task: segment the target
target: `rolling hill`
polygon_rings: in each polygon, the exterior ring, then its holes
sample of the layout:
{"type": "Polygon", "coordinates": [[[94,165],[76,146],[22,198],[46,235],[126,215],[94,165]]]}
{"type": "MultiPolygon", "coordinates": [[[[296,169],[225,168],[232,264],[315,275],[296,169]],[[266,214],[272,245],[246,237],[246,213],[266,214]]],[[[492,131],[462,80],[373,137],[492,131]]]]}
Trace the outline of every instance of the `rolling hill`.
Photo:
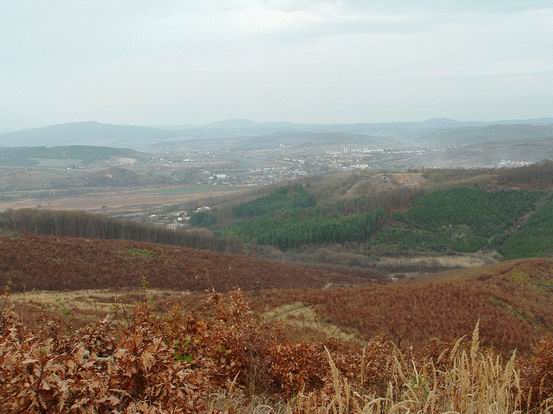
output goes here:
{"type": "Polygon", "coordinates": [[[478,129],[497,125],[501,125],[504,130],[507,126],[516,125],[519,130],[524,125],[528,126],[553,124],[553,118],[549,118],[518,120],[504,120],[487,122],[481,121],[460,121],[444,118],[434,118],[416,122],[396,122],[333,124],[315,124],[284,122],[259,122],[243,119],[231,119],[197,127],[206,130],[232,131],[236,135],[261,135],[286,131],[297,131],[319,133],[323,132],[330,133],[346,133],[382,136],[407,136],[443,130],[469,128],[473,131],[478,129]]]}
{"type": "Polygon", "coordinates": [[[68,412],[84,401],[91,408],[122,410],[138,401],[177,409],[186,405],[190,412],[204,412],[205,407],[232,407],[238,412],[253,412],[250,398],[267,406],[293,408],[300,412],[328,412],[352,402],[377,407],[377,413],[408,407],[417,412],[470,412],[514,412],[542,413],[553,395],[553,341],[546,339],[553,334],[553,260],[541,259],[511,261],[489,266],[388,283],[376,282],[370,272],[352,272],[271,262],[240,256],[134,242],[20,235],[16,237],[0,236],[0,283],[18,292],[3,299],[1,312],[0,373],[11,381],[0,381],[4,412],[20,412],[19,407],[31,407],[37,394],[46,402],[44,411],[68,412]],[[18,398],[13,388],[28,390],[31,381],[39,391],[18,398]],[[247,292],[226,292],[240,286],[247,292]],[[123,401],[121,394],[134,396],[123,401]]]}
{"type": "Polygon", "coordinates": [[[553,159],[553,138],[550,133],[549,138],[520,140],[516,139],[472,144],[453,148],[444,153],[429,153],[422,156],[418,162],[421,166],[426,166],[430,165],[441,168],[455,168],[500,166],[507,161],[536,162],[548,159],[553,159]]]}
{"type": "Polygon", "coordinates": [[[334,289],[299,291],[272,291],[263,296],[261,307],[272,308],[292,303],[300,303],[313,308],[321,319],[366,339],[381,335],[393,339],[398,346],[423,345],[435,338],[444,341],[450,341],[467,334],[480,321],[482,344],[507,352],[517,349],[520,353],[528,352],[536,342],[545,335],[553,335],[553,259],[527,259],[511,261],[470,269],[457,270],[437,275],[385,284],[371,284],[364,286],[334,289]]]}
{"type": "Polygon", "coordinates": [[[379,147],[399,146],[399,142],[386,138],[346,132],[305,132],[288,130],[259,135],[240,135],[229,137],[199,138],[171,141],[160,143],[157,147],[166,151],[173,150],[209,150],[215,148],[220,150],[241,151],[269,150],[284,147],[288,149],[303,150],[316,150],[320,151],[325,148],[331,147],[342,148],[345,144],[379,147]]]}
{"type": "Polygon", "coordinates": [[[485,144],[493,142],[542,140],[548,138],[553,138],[553,123],[545,125],[521,124],[499,124],[471,127],[459,127],[443,129],[439,129],[422,134],[413,136],[413,141],[428,143],[435,143],[464,145],[485,144]]]}
{"type": "Polygon", "coordinates": [[[179,135],[178,131],[131,125],[120,125],[106,124],[93,121],[86,121],[53,125],[37,128],[9,132],[0,135],[0,146],[46,146],[83,145],[100,145],[104,146],[142,148],[168,138],[179,135]]]}
{"type": "Polygon", "coordinates": [[[394,282],[383,283],[377,279],[378,275],[367,270],[355,272],[330,268],[315,268],[267,261],[244,256],[157,245],[149,243],[22,235],[18,237],[0,236],[0,283],[5,286],[9,280],[14,291],[48,290],[65,291],[93,289],[138,289],[145,279],[150,288],[197,292],[212,290],[223,292],[238,288],[255,292],[252,298],[258,311],[274,310],[285,305],[301,303],[310,308],[323,320],[366,340],[381,335],[395,341],[398,346],[423,346],[434,338],[444,341],[453,340],[472,331],[476,323],[480,321],[482,343],[507,353],[515,349],[526,353],[544,335],[553,334],[553,259],[523,259],[394,282]]]}
{"type": "Polygon", "coordinates": [[[82,145],[71,145],[69,146],[59,146],[47,147],[43,146],[33,147],[14,147],[0,148],[0,165],[7,166],[31,166],[40,165],[52,161],[62,161],[68,164],[74,164],[79,163],[88,164],[97,161],[106,161],[115,158],[123,157],[137,159],[143,159],[147,155],[127,148],[118,148],[102,147],[82,145]]]}
{"type": "Polygon", "coordinates": [[[5,286],[9,280],[14,291],[31,290],[63,290],[117,288],[138,288],[142,277],[146,279],[151,288],[193,291],[203,291],[207,290],[226,291],[237,288],[248,290],[263,288],[311,288],[324,287],[327,283],[350,284],[364,283],[376,276],[367,271],[351,272],[341,270],[319,269],[267,261],[244,256],[203,251],[180,247],[172,247],[140,242],[97,240],[23,235],[15,237],[0,236],[0,285],[5,286]]]}

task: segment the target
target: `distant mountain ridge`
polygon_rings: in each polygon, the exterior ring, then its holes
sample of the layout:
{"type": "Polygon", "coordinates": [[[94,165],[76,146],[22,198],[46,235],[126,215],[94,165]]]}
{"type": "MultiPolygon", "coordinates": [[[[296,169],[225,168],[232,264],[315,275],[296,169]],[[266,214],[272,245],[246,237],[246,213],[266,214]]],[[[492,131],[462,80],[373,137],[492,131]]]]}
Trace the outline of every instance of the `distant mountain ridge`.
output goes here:
{"type": "Polygon", "coordinates": [[[260,122],[243,119],[233,119],[204,125],[188,127],[182,126],[150,127],[146,126],[106,124],[94,121],[75,122],[9,132],[0,134],[0,147],[32,146],[88,145],[132,148],[143,151],[157,151],[159,144],[185,143],[192,147],[212,145],[208,140],[218,140],[229,147],[227,140],[231,139],[236,143],[257,145],[276,136],[286,140],[302,134],[312,142],[320,140],[321,146],[332,137],[332,141],[348,144],[357,144],[361,142],[371,143],[383,138],[410,145],[447,144],[467,144],[507,139],[519,139],[552,138],[553,118],[495,121],[491,122],[475,121],[458,121],[445,118],[434,118],[419,122],[357,123],[343,124],[306,124],[287,122],[260,122]],[[257,143],[254,137],[261,137],[257,143]]]}
{"type": "Polygon", "coordinates": [[[51,125],[39,128],[27,129],[0,134],[0,146],[40,146],[89,145],[120,147],[145,141],[153,142],[171,137],[179,134],[172,131],[158,128],[130,125],[122,125],[106,124],[94,121],[85,121],[51,125]]]}
{"type": "Polygon", "coordinates": [[[442,143],[449,141],[460,144],[483,144],[488,142],[511,141],[521,140],[525,141],[539,139],[553,138],[553,123],[545,125],[523,124],[495,124],[476,127],[462,127],[445,130],[438,130],[425,133],[424,137],[425,141],[431,142],[442,143]]]}
{"type": "Polygon", "coordinates": [[[287,130],[285,129],[319,132],[353,131],[362,132],[391,129],[408,129],[419,130],[442,129],[465,127],[477,127],[503,124],[508,125],[518,124],[521,125],[540,125],[553,124],[553,117],[549,118],[544,118],[513,120],[487,121],[461,121],[445,118],[433,118],[421,121],[386,122],[368,123],[333,123],[329,124],[319,123],[268,122],[260,122],[243,119],[232,119],[203,125],[196,128],[211,129],[226,129],[257,130],[261,129],[270,130],[287,130]]]}
{"type": "Polygon", "coordinates": [[[140,159],[147,157],[147,155],[128,148],[116,148],[96,146],[76,145],[68,146],[54,146],[48,147],[44,146],[6,147],[0,147],[0,165],[5,166],[31,166],[40,164],[40,160],[64,160],[69,163],[73,163],[77,160],[87,164],[97,161],[105,161],[117,157],[140,159]]]}

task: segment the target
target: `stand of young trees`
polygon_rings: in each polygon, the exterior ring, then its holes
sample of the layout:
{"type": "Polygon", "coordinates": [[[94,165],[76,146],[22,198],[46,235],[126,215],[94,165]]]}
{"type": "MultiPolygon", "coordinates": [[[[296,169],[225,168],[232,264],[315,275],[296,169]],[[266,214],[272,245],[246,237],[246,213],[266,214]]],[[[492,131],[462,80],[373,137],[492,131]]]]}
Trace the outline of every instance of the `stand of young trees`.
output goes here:
{"type": "Polygon", "coordinates": [[[513,168],[498,170],[498,181],[503,184],[526,185],[534,186],[553,185],[553,161],[549,160],[545,160],[538,163],[516,168],[513,168]]]}
{"type": "Polygon", "coordinates": [[[402,250],[419,251],[444,251],[448,249],[461,252],[474,252],[486,247],[495,247],[500,243],[505,231],[511,227],[516,220],[528,213],[543,196],[543,192],[519,190],[486,191],[478,187],[457,187],[427,193],[416,199],[411,208],[405,212],[397,212],[392,215],[393,220],[378,233],[372,241],[373,245],[385,245],[397,247],[402,250]]]}
{"type": "Polygon", "coordinates": [[[238,252],[244,248],[239,240],[228,238],[218,237],[206,231],[197,230],[191,231],[175,231],[152,225],[147,225],[129,221],[125,221],[99,215],[78,211],[64,211],[29,209],[21,209],[19,210],[9,210],[0,214],[0,226],[15,231],[29,232],[38,234],[97,239],[119,239],[151,242],[156,243],[183,246],[200,249],[205,249],[228,252],[238,252]]]}
{"type": "Polygon", "coordinates": [[[217,223],[217,217],[213,212],[209,211],[200,211],[192,214],[189,221],[189,225],[196,227],[202,227],[206,228],[213,225],[217,223]]]}
{"type": "Polygon", "coordinates": [[[307,208],[315,206],[316,202],[315,197],[306,190],[301,183],[290,187],[282,187],[275,190],[269,194],[239,205],[233,209],[233,216],[240,218],[248,218],[255,217],[279,211],[285,211],[302,208],[307,208]]]}
{"type": "Polygon", "coordinates": [[[294,248],[302,245],[330,243],[342,243],[346,241],[361,241],[366,240],[376,231],[378,224],[384,215],[382,210],[362,214],[340,215],[325,215],[317,211],[298,210],[277,216],[267,215],[240,223],[228,229],[227,234],[260,244],[271,245],[284,249],[294,248]]]}

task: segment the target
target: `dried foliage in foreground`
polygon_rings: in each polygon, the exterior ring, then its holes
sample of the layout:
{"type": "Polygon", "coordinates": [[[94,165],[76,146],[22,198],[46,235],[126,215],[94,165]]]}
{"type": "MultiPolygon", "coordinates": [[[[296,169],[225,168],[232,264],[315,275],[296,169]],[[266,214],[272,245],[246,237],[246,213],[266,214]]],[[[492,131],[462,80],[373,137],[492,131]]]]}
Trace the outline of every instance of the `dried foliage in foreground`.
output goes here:
{"type": "Polygon", "coordinates": [[[239,291],[226,298],[216,294],[212,296],[201,314],[186,314],[176,308],[164,316],[155,315],[147,302],[138,305],[127,326],[117,327],[109,317],[76,332],[64,332],[61,322],[53,320],[43,324],[41,329],[32,331],[24,326],[8,305],[3,308],[0,323],[0,412],[53,413],[74,412],[147,413],[231,413],[254,412],[311,413],[485,413],[552,412],[553,378],[553,341],[543,341],[535,355],[522,363],[513,356],[506,360],[492,351],[479,349],[478,325],[473,334],[472,341],[459,340],[449,349],[437,344],[425,350],[425,357],[414,357],[411,352],[401,352],[385,341],[376,338],[364,345],[340,341],[331,337],[321,337],[314,341],[298,342],[289,337],[284,326],[266,323],[256,318],[239,291]]]}

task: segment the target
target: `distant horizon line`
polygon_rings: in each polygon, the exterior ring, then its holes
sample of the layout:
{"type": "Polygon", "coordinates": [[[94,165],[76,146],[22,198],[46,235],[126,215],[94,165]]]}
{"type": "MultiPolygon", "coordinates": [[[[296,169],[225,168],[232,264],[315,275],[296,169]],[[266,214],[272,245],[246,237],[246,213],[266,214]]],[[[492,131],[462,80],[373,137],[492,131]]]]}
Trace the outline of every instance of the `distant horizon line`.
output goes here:
{"type": "Polygon", "coordinates": [[[446,117],[432,117],[418,120],[400,121],[366,121],[344,122],[302,122],[282,120],[264,121],[255,120],[250,118],[230,118],[212,122],[192,124],[188,123],[178,124],[179,123],[167,124],[154,124],[106,122],[95,120],[85,120],[61,122],[54,122],[37,126],[14,128],[3,128],[0,124],[0,134],[25,130],[38,129],[55,126],[83,124],[94,124],[118,126],[128,126],[150,128],[199,128],[234,122],[241,122],[255,124],[279,124],[302,125],[320,125],[324,126],[341,125],[368,125],[391,124],[412,124],[444,121],[448,122],[469,123],[492,123],[499,124],[503,122],[507,122],[511,123],[519,121],[543,121],[545,120],[553,122],[553,113],[551,116],[531,117],[526,118],[522,117],[487,120],[476,120],[470,119],[466,120],[462,120],[446,117]]]}

